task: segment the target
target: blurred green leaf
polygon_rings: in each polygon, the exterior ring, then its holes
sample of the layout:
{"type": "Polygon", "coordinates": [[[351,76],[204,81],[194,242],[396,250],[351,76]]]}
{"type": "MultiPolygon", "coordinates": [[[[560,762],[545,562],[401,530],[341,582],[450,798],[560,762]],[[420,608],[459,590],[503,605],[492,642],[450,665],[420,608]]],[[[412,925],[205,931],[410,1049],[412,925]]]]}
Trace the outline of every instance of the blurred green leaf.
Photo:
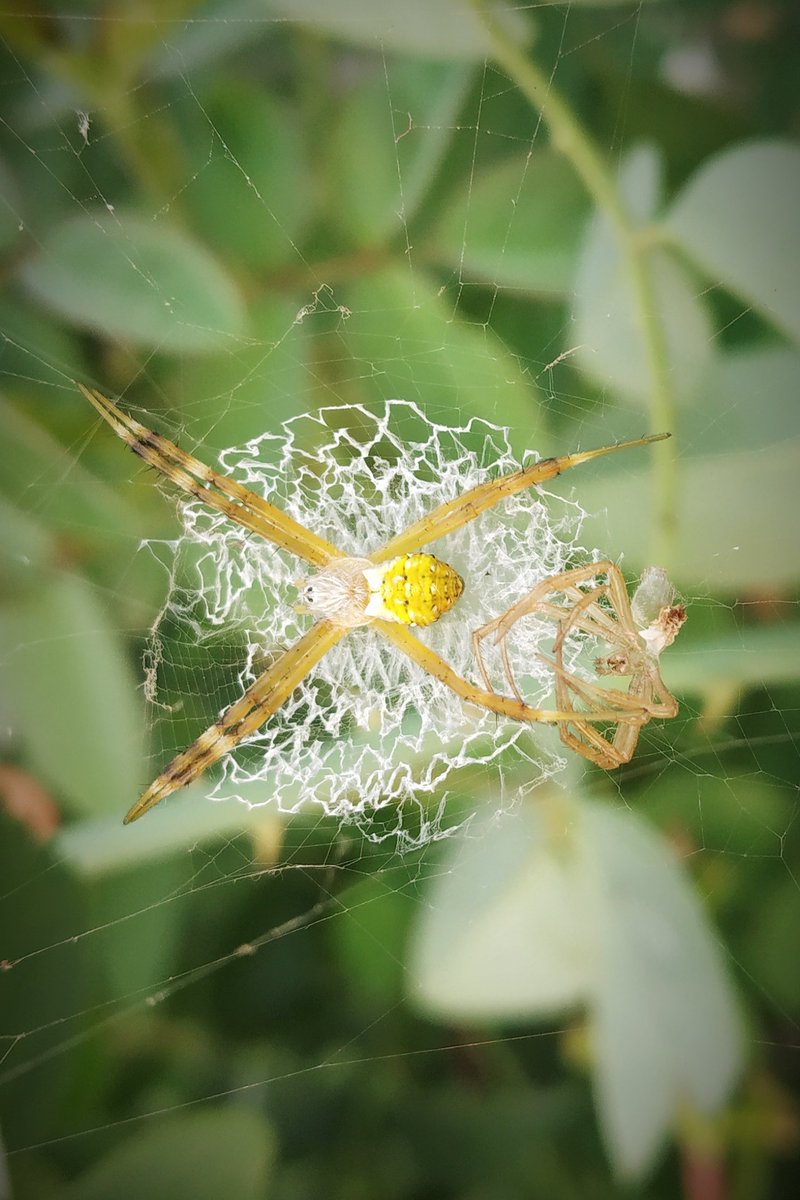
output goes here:
{"type": "MultiPolygon", "coordinates": [[[[168,857],[154,856],[151,860],[134,868],[96,877],[86,889],[86,901],[90,923],[93,929],[92,950],[95,959],[103,963],[109,996],[131,996],[153,988],[168,976],[178,950],[187,908],[191,905],[192,891],[191,884],[196,871],[190,857],[181,854],[168,857]]],[[[117,823],[121,828],[121,815],[117,815],[117,823]]]]}
{"type": "Polygon", "coordinates": [[[403,60],[387,64],[353,92],[344,105],[330,143],[329,179],[331,219],[359,245],[379,243],[392,238],[402,239],[446,153],[471,76],[464,67],[403,60]]]}
{"type": "Polygon", "coordinates": [[[66,1096],[71,1090],[71,1064],[68,1057],[58,1052],[64,1045],[65,1022],[93,1001],[97,968],[87,944],[75,936],[85,929],[85,904],[80,885],[50,845],[37,843],[23,825],[3,811],[0,815],[0,877],[3,882],[0,909],[4,966],[0,996],[0,1022],[3,1032],[3,1137],[6,1145],[23,1145],[41,1137],[42,1129],[60,1118],[66,1096]]]}
{"type": "Polygon", "coordinates": [[[135,510],[121,499],[117,491],[98,479],[75,459],[74,452],[58,442],[47,428],[10,404],[0,401],[3,435],[0,441],[0,489],[25,513],[42,525],[63,534],[77,545],[100,535],[117,539],[124,533],[134,537],[139,532],[140,522],[135,510]]]}
{"type": "MultiPolygon", "coordinates": [[[[722,685],[748,687],[790,682],[795,679],[800,658],[800,622],[788,622],[771,625],[750,625],[729,634],[687,642],[685,633],[665,654],[662,663],[665,680],[670,688],[682,692],[689,691],[702,693],[713,687],[722,685]]],[[[689,603],[689,618],[693,611],[689,603]]]]}
{"type": "Polygon", "coordinates": [[[499,287],[519,288],[527,292],[560,295],[571,293],[581,235],[590,209],[588,198],[573,169],[562,156],[548,150],[535,150],[531,156],[521,155],[505,160],[474,176],[468,189],[459,188],[424,246],[433,259],[457,272],[459,280],[477,279],[499,287]]]}
{"type": "Polygon", "coordinates": [[[252,830],[257,837],[259,828],[273,819],[273,810],[262,808],[270,785],[238,785],[237,790],[246,803],[235,802],[232,798],[223,803],[210,802],[209,795],[215,781],[201,778],[164,803],[147,819],[123,827],[122,817],[136,795],[135,786],[127,784],[119,809],[113,815],[79,820],[63,828],[57,835],[58,854],[77,872],[90,878],[126,871],[141,864],[154,864],[179,852],[214,840],[228,840],[245,831],[252,830]],[[246,802],[252,796],[254,803],[263,805],[261,809],[248,807],[246,802]]]}
{"type": "Polygon", "coordinates": [[[20,602],[6,603],[0,610],[0,635],[10,722],[24,745],[33,770],[79,813],[102,813],[117,805],[121,814],[140,783],[145,765],[142,707],[137,698],[137,685],[121,644],[91,586],[78,575],[54,575],[46,585],[20,602]]]}
{"type": "MultiPolygon", "coordinates": [[[[799,532],[794,503],[800,471],[800,439],[790,439],[767,446],[679,460],[678,551],[668,569],[676,584],[688,592],[733,591],[781,588],[795,584],[800,576],[799,532]]],[[[599,470],[583,476],[577,494],[588,515],[580,533],[583,544],[599,547],[614,559],[624,554],[627,568],[649,566],[652,553],[652,487],[648,470],[629,468],[610,472],[599,470]]]]}
{"type": "Polygon", "coordinates": [[[193,102],[190,111],[192,119],[187,135],[192,176],[184,194],[195,228],[210,245],[232,260],[252,270],[281,263],[297,261],[298,242],[308,222],[315,200],[314,184],[307,161],[302,134],[292,109],[262,88],[246,81],[227,80],[218,83],[198,101],[193,102]]]}
{"type": "Polygon", "coordinates": [[[186,78],[187,72],[215,64],[243,46],[251,47],[262,39],[267,40],[274,30],[264,19],[264,0],[208,0],[191,4],[191,18],[176,22],[169,38],[160,39],[147,60],[146,71],[148,79],[186,78]]]}
{"type": "Polygon", "coordinates": [[[696,403],[682,413],[676,433],[681,445],[696,453],[700,451],[711,454],[729,450],[746,451],[800,437],[800,406],[797,402],[797,385],[800,378],[800,351],[785,345],[756,345],[743,347],[713,357],[703,378],[696,403]]]}
{"type": "MultiPolygon", "coordinates": [[[[425,57],[448,60],[459,59],[480,60],[490,53],[490,43],[479,17],[471,8],[456,0],[406,0],[401,9],[394,0],[340,0],[334,5],[328,0],[264,0],[265,8],[292,20],[309,24],[317,33],[321,31],[376,50],[392,50],[415,53],[425,57]]],[[[518,41],[528,41],[528,28],[522,17],[503,1],[493,5],[493,14],[518,41]]]]}
{"type": "Polygon", "coordinates": [[[797,938],[800,927],[800,889],[788,863],[786,871],[773,885],[767,894],[760,896],[758,905],[753,907],[746,929],[741,951],[743,967],[757,980],[771,1002],[793,1014],[800,1013],[800,957],[797,953],[797,938]]]}
{"type": "Polygon", "coordinates": [[[4,497],[0,497],[0,576],[3,580],[2,592],[22,590],[41,584],[44,573],[54,560],[56,549],[54,539],[42,524],[7,501],[4,497]]]}
{"type": "Polygon", "coordinates": [[[580,1003],[587,1006],[596,1056],[595,1082],[600,1118],[611,1157],[620,1175],[639,1176],[648,1168],[686,1100],[707,1114],[723,1106],[740,1067],[741,1043],[738,1016],[715,941],[688,882],[658,837],[633,813],[570,799],[554,788],[510,814],[482,819],[450,846],[422,911],[410,965],[410,997],[425,1010],[444,1018],[466,1020],[548,1015],[580,1003]]]}
{"type": "Polygon", "coordinates": [[[568,844],[560,854],[547,834],[542,806],[523,805],[512,814],[481,816],[447,846],[440,869],[420,911],[410,951],[408,994],[415,1006],[443,1021],[508,1020],[559,1013],[587,1001],[594,976],[591,911],[568,844]]]}
{"type": "Polygon", "coordinates": [[[20,193],[11,171],[4,159],[0,159],[0,251],[4,252],[11,248],[20,237],[24,226],[22,214],[20,193]]]}
{"type": "Polygon", "coordinates": [[[266,432],[276,432],[284,421],[309,409],[308,391],[311,362],[311,339],[303,322],[296,320],[301,303],[269,296],[255,303],[249,314],[251,340],[241,348],[184,364],[166,381],[165,392],[180,410],[184,436],[200,442],[200,457],[209,448],[224,449],[241,444],[266,432]]]}
{"type": "Polygon", "coordinates": [[[348,970],[353,991],[372,1003],[388,1006],[399,1002],[403,993],[404,967],[404,949],[409,922],[416,909],[415,895],[405,892],[397,872],[392,872],[390,885],[378,877],[369,878],[349,889],[343,899],[344,909],[333,930],[342,963],[348,970]]]}
{"type": "Polygon", "coordinates": [[[224,1196],[234,1200],[265,1200],[275,1152],[273,1135],[265,1119],[254,1108],[229,1105],[214,1110],[190,1114],[158,1116],[145,1128],[129,1136],[59,1195],[59,1200],[143,1200],[177,1200],[186,1196],[196,1200],[218,1200],[224,1196]]]}
{"type": "Polygon", "coordinates": [[[702,166],[675,200],[666,219],[666,228],[678,244],[714,283],[726,286],[791,337],[800,339],[800,242],[797,236],[797,215],[800,204],[800,149],[791,143],[754,141],[729,148],[702,166]]]}
{"type": "MultiPolygon", "coordinates": [[[[572,360],[594,381],[619,396],[645,406],[652,391],[652,375],[642,335],[639,302],[633,291],[628,264],[620,254],[617,237],[607,219],[598,213],[588,227],[574,280],[574,322],[570,327],[570,346],[577,348],[572,360]]],[[[672,254],[656,247],[649,252],[656,310],[664,341],[669,373],[677,398],[685,403],[695,397],[699,381],[713,353],[713,332],[708,310],[693,279],[672,254]]],[[[643,225],[654,217],[659,195],[657,158],[646,148],[641,148],[628,157],[620,179],[621,191],[635,217],[643,225]]]]}
{"type": "Polygon", "coordinates": [[[99,211],[69,219],[52,232],[45,243],[20,268],[19,277],[32,296],[70,322],[116,339],[165,352],[205,353],[243,335],[245,318],[242,301],[234,283],[207,251],[180,231],[133,214],[122,215],[99,211]]]}
{"type": "Polygon", "coordinates": [[[599,874],[592,880],[594,935],[592,942],[596,970],[590,1018],[595,1059],[595,1089],[600,1122],[613,1161],[620,1176],[636,1177],[648,1170],[680,1108],[687,1103],[708,1116],[718,1111],[726,1102],[742,1066],[743,1044],[739,1017],[717,939],[686,878],[660,838],[634,813],[601,805],[583,805],[581,836],[588,869],[599,874]]]}
{"type": "Polygon", "coordinates": [[[439,293],[433,281],[417,270],[413,275],[400,267],[377,273],[354,284],[348,289],[347,300],[351,313],[340,334],[356,362],[351,366],[360,387],[368,396],[416,401],[434,420],[457,421],[466,416],[487,416],[512,429],[512,444],[520,452],[529,445],[540,420],[538,392],[517,361],[489,328],[462,320],[439,293]],[[364,373],[363,363],[369,363],[369,375],[364,373]]]}
{"type": "Polygon", "coordinates": [[[648,818],[658,824],[668,836],[687,834],[700,850],[759,861],[769,857],[780,858],[794,815],[792,798],[786,791],[762,777],[732,774],[721,777],[702,770],[703,760],[695,761],[679,762],[648,784],[644,798],[648,818]]]}
{"type": "Polygon", "coordinates": [[[62,389],[67,381],[85,376],[85,364],[75,337],[21,293],[21,289],[14,287],[0,298],[0,325],[3,340],[2,361],[6,389],[33,391],[36,384],[44,385],[48,398],[52,398],[54,389],[62,389]]]}

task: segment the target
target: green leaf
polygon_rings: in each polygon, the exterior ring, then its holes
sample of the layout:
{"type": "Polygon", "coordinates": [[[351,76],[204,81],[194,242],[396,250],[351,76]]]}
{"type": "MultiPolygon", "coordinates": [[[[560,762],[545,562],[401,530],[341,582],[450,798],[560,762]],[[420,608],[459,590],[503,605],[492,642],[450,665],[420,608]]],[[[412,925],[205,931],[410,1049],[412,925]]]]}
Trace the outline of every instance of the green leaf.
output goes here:
{"type": "Polygon", "coordinates": [[[69,322],[115,339],[164,352],[206,353],[242,335],[245,321],[244,305],[232,280],[202,246],[174,228],[136,216],[99,212],[78,216],[58,226],[39,250],[20,267],[19,278],[32,295],[69,322]]]}
{"type": "Polygon", "coordinates": [[[461,281],[479,280],[503,287],[519,288],[527,292],[560,295],[571,293],[579,245],[589,208],[588,198],[569,163],[552,151],[535,149],[532,156],[521,155],[499,162],[476,176],[467,189],[460,189],[425,243],[426,254],[457,272],[461,281]]]}
{"type": "Polygon", "coordinates": [[[282,422],[313,407],[310,339],[307,326],[296,319],[302,304],[270,296],[257,302],[249,313],[252,341],[238,348],[182,365],[167,382],[164,390],[181,414],[183,435],[200,443],[199,454],[208,457],[208,448],[224,449],[241,444],[266,432],[278,430],[282,422]]]}
{"type": "Polygon", "coordinates": [[[86,376],[86,368],[78,343],[78,339],[21,294],[20,287],[11,287],[0,298],[0,327],[3,331],[3,367],[6,390],[46,395],[48,402],[65,386],[65,377],[74,379],[86,376]]]}
{"type": "Polygon", "coordinates": [[[87,921],[93,931],[92,958],[103,963],[108,995],[112,997],[130,996],[157,987],[170,973],[180,946],[188,911],[192,903],[192,882],[196,872],[190,855],[184,853],[165,858],[159,855],[135,868],[95,878],[91,887],[85,889],[88,910],[87,921]]]}
{"type": "Polygon", "coordinates": [[[378,243],[394,237],[402,240],[449,146],[471,75],[464,67],[405,60],[386,64],[352,93],[344,105],[331,141],[329,166],[330,210],[335,223],[359,245],[378,243]]]}
{"type": "MultiPolygon", "coordinates": [[[[3,1135],[6,1145],[24,1145],[41,1136],[44,1125],[56,1126],[62,1119],[67,1096],[74,1096],[74,1061],[64,1050],[65,1019],[90,1007],[97,1001],[96,968],[89,941],[77,935],[87,930],[86,910],[80,885],[51,843],[36,842],[23,824],[3,811],[0,815],[0,876],[3,882],[2,912],[3,958],[10,966],[2,975],[2,1022],[5,1035],[3,1057],[3,1135]]],[[[30,1195],[40,1195],[35,1187],[30,1195]]]]}
{"type": "MultiPolygon", "coordinates": [[[[800,550],[795,500],[800,469],[800,438],[742,451],[729,451],[679,460],[678,537],[675,561],[667,565],[674,582],[688,593],[719,591],[737,593],[745,589],[781,588],[794,585],[800,577],[800,550]]],[[[575,491],[588,515],[580,533],[583,545],[600,547],[604,554],[616,559],[624,554],[627,571],[650,565],[652,554],[652,479],[647,469],[620,466],[615,472],[598,470],[583,476],[575,491]]]]}
{"type": "MultiPolygon", "coordinates": [[[[619,251],[618,239],[607,219],[598,213],[592,221],[586,235],[574,281],[574,321],[570,328],[570,347],[578,347],[572,359],[598,385],[609,388],[620,397],[645,406],[652,392],[652,377],[641,327],[640,303],[633,289],[629,267],[619,251]]],[[[670,252],[653,248],[648,255],[655,296],[655,309],[663,337],[670,380],[678,398],[685,403],[695,397],[700,380],[712,354],[713,332],[707,308],[692,277],[670,252]]],[[[631,155],[622,172],[620,187],[624,198],[642,225],[652,218],[658,199],[657,162],[645,148],[631,155]]]]}
{"type": "Polygon", "coordinates": [[[677,433],[682,444],[710,454],[726,450],[750,450],[784,441],[788,438],[800,438],[800,406],[797,402],[797,384],[800,377],[800,351],[785,345],[756,345],[714,356],[703,378],[700,393],[702,400],[681,415],[677,433]]]}
{"type": "MultiPolygon", "coordinates": [[[[480,61],[491,53],[491,42],[477,13],[459,0],[407,0],[399,7],[396,0],[338,0],[334,5],[328,0],[265,0],[265,6],[273,12],[291,20],[309,24],[316,34],[323,32],[382,52],[394,50],[442,60],[462,59],[480,61]]],[[[526,22],[505,3],[495,3],[492,9],[493,14],[520,43],[527,43],[529,32],[526,22]]]]}
{"type": "Polygon", "coordinates": [[[97,478],[76,460],[74,454],[58,442],[44,426],[10,404],[0,401],[3,436],[0,440],[0,489],[24,512],[30,512],[39,524],[60,532],[77,544],[99,535],[117,540],[124,532],[135,538],[141,531],[141,524],[136,512],[123,501],[115,490],[97,478]]]}
{"type": "Polygon", "coordinates": [[[274,819],[274,810],[263,807],[265,798],[269,793],[269,782],[253,785],[237,784],[237,794],[262,807],[252,808],[231,799],[224,803],[213,803],[207,798],[214,785],[213,779],[203,778],[171,797],[145,819],[124,827],[121,818],[136,796],[135,783],[125,785],[125,798],[118,810],[111,816],[79,820],[59,831],[56,842],[59,854],[75,871],[90,878],[123,871],[141,864],[148,865],[206,842],[223,839],[227,841],[244,831],[252,830],[257,837],[259,828],[274,819]]]}
{"type": "Polygon", "coordinates": [[[742,144],[724,151],[702,167],[674,201],[665,223],[668,232],[713,283],[721,283],[757,309],[778,328],[795,339],[800,338],[800,241],[797,236],[797,215],[800,204],[800,148],[790,143],[762,141],[742,144]]]}
{"type": "Polygon", "coordinates": [[[79,813],[99,813],[117,807],[122,814],[131,794],[142,782],[144,734],[141,705],[137,701],[136,682],[120,643],[90,585],[80,576],[64,574],[52,577],[47,585],[21,602],[0,608],[0,639],[6,679],[6,701],[13,730],[18,734],[33,770],[79,813]]]}
{"type": "Polygon", "coordinates": [[[434,883],[429,890],[412,942],[409,966],[409,995],[414,1005],[444,1021],[515,1019],[527,1016],[552,1015],[587,1001],[594,973],[591,932],[591,913],[571,853],[558,854],[549,838],[544,803],[522,805],[510,815],[480,817],[448,845],[434,883]]]}
{"type": "Polygon", "coordinates": [[[40,585],[56,555],[55,541],[45,527],[27,513],[22,512],[0,496],[0,576],[3,580],[3,591],[16,591],[40,585]]]}
{"type": "Polygon", "coordinates": [[[375,274],[351,286],[346,296],[351,315],[341,328],[341,337],[358,365],[349,369],[359,382],[358,400],[366,396],[398,398],[418,402],[435,420],[454,421],[467,416],[479,416],[512,428],[512,443],[519,452],[530,446],[540,418],[538,393],[513,356],[486,326],[464,322],[440,295],[433,281],[418,270],[413,274],[398,268],[375,274]]]}
{"type": "Polygon", "coordinates": [[[5,160],[0,159],[0,251],[5,252],[15,245],[21,234],[24,227],[22,216],[19,190],[15,179],[5,160]]]}
{"type": "Polygon", "coordinates": [[[178,78],[185,81],[189,72],[195,72],[232,54],[244,45],[250,50],[261,40],[267,41],[272,33],[272,26],[264,20],[264,0],[203,0],[191,10],[191,19],[175,21],[168,38],[160,39],[148,58],[142,73],[149,80],[178,78]]]}
{"type": "MultiPolygon", "coordinates": [[[[716,687],[754,687],[794,682],[797,678],[797,665],[800,661],[800,622],[788,622],[773,625],[747,626],[732,633],[691,641],[686,640],[689,624],[678,642],[666,652],[662,660],[665,681],[670,688],[682,692],[691,691],[702,694],[716,687]]],[[[690,597],[689,618],[692,614],[690,597]]]]}
{"type": "Polygon", "coordinates": [[[404,981],[403,952],[410,919],[416,908],[416,880],[403,885],[393,873],[392,885],[388,887],[380,877],[371,877],[349,889],[342,898],[343,909],[334,927],[339,959],[349,974],[352,988],[369,1003],[387,1006],[400,1002],[404,981]]]}
{"type": "Polygon", "coordinates": [[[194,1200],[218,1200],[223,1196],[238,1200],[261,1200],[266,1194],[275,1152],[273,1135],[265,1119],[251,1107],[227,1105],[210,1111],[179,1115],[158,1116],[144,1128],[128,1137],[59,1195],[59,1200],[173,1200],[189,1196],[194,1200]]]}
{"type": "MultiPolygon", "coordinates": [[[[647,785],[646,804],[648,817],[662,829],[667,836],[680,841],[687,834],[703,852],[725,856],[735,872],[737,889],[744,884],[751,872],[757,872],[769,858],[779,860],[785,852],[787,835],[795,818],[793,794],[770,782],[763,773],[754,775],[723,773],[724,778],[698,768],[699,764],[690,759],[683,763],[675,762],[672,770],[661,772],[647,785]]],[[[716,863],[706,863],[710,879],[715,877],[716,863]]],[[[757,972],[753,975],[761,982],[763,977],[757,972]]]]}
{"type": "Polygon", "coordinates": [[[687,1103],[709,1116],[725,1104],[742,1064],[743,1045],[739,1017],[716,938],[685,876],[661,839],[633,813],[600,805],[582,805],[580,835],[592,879],[596,967],[591,1012],[595,1069],[595,1092],[600,1122],[613,1163],[621,1176],[638,1177],[651,1166],[680,1107],[687,1103]]]}
{"type": "Polygon", "coordinates": [[[788,863],[786,875],[773,885],[767,895],[761,895],[748,922],[742,952],[742,966],[759,982],[759,986],[775,1007],[796,1014],[800,1013],[800,957],[797,953],[797,933],[800,926],[800,891],[788,863]]]}
{"type": "Polygon", "coordinates": [[[715,939],[688,882],[661,839],[634,814],[570,798],[552,786],[510,814],[480,819],[450,846],[422,911],[410,962],[410,996],[426,1011],[451,1020],[547,1016],[580,1003],[588,1008],[596,1058],[595,1087],[600,1121],[611,1158],[620,1174],[641,1175],[649,1166],[685,1102],[710,1115],[724,1104],[741,1064],[741,1036],[738,1015],[715,939]]]}
{"type": "Polygon", "coordinates": [[[253,83],[231,80],[220,82],[198,102],[193,100],[186,140],[190,156],[191,177],[184,194],[195,228],[208,243],[236,262],[253,270],[277,264],[297,262],[297,244],[310,218],[315,193],[301,133],[290,108],[253,83]]]}

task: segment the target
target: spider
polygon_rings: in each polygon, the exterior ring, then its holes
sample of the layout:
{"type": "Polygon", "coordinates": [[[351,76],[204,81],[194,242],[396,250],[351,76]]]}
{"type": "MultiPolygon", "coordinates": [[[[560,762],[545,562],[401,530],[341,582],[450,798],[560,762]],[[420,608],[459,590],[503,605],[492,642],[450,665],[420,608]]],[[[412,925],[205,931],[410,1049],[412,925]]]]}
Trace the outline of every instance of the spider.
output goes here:
{"type": "MultiPolygon", "coordinates": [[[[518,721],[575,724],[575,712],[569,703],[556,710],[533,708],[524,702],[514,686],[514,696],[498,695],[488,684],[484,689],[459,676],[443,659],[411,633],[411,627],[431,625],[454,606],[465,585],[454,569],[421,549],[429,543],[462,527],[509,495],[552,479],[566,470],[606,454],[662,440],[670,435],[661,433],[569,455],[547,459],[479,485],[441,505],[364,558],[351,557],[233,479],[219,473],[131,417],[97,391],[79,385],[81,392],[131,450],[182,490],[227,516],[233,523],[300,557],[318,570],[300,587],[304,609],[318,618],[311,628],[275,661],[205,732],[171,761],[125,815],[124,824],[135,821],[164,798],[196,779],[266,722],[280,708],[320,660],[350,629],[369,624],[424,670],[447,686],[465,701],[518,721]]],[[[651,704],[629,700],[624,720],[633,730],[656,714],[651,704]]],[[[619,698],[584,715],[585,722],[620,721],[619,698]]],[[[562,700],[566,697],[560,665],[556,671],[562,700]]],[[[589,743],[583,746],[574,745],[587,758],[589,743]]]]}
{"type": "Polygon", "coordinates": [[[504,674],[515,699],[522,700],[509,659],[507,636],[514,625],[526,615],[556,622],[557,631],[553,643],[553,657],[537,656],[552,668],[555,678],[556,703],[559,709],[572,712],[572,719],[559,724],[562,742],[607,771],[628,762],[633,755],[642,726],[653,717],[668,719],[677,715],[679,705],[663,683],[659,667],[660,652],[672,643],[687,617],[685,607],[673,603],[674,593],[663,569],[647,567],[631,602],[619,567],[603,560],[542,581],[508,610],[473,633],[473,647],[483,681],[488,689],[492,687],[481,647],[484,640],[494,635],[494,644],[500,646],[504,674]],[[613,653],[595,660],[594,669],[599,676],[630,676],[627,692],[617,691],[581,679],[563,666],[565,639],[575,630],[612,647],[613,653]],[[595,727],[601,711],[617,710],[609,724],[616,726],[611,739],[595,727]]]}

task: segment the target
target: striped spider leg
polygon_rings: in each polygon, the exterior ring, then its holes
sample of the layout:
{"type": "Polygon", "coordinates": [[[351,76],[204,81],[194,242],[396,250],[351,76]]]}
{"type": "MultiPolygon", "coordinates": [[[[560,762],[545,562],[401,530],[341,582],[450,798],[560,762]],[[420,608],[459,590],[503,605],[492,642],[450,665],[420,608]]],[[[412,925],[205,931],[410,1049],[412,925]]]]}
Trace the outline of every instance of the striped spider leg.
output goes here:
{"type": "Polygon", "coordinates": [[[533,616],[553,622],[556,628],[551,657],[538,655],[553,670],[557,708],[572,715],[558,725],[562,741],[569,747],[607,771],[631,760],[642,727],[653,718],[669,719],[677,715],[679,705],[663,683],[659,665],[660,652],[673,641],[686,618],[684,606],[673,604],[674,592],[661,568],[648,568],[631,603],[620,569],[608,560],[568,571],[544,580],[501,615],[473,633],[473,646],[485,687],[492,688],[481,644],[492,636],[494,645],[499,645],[505,678],[515,698],[522,700],[511,665],[507,639],[512,628],[522,617],[533,616]],[[631,679],[625,692],[583,680],[565,668],[563,658],[567,636],[576,631],[612,648],[611,653],[594,661],[598,676],[623,676],[631,679]],[[613,736],[604,736],[595,724],[606,723],[614,726],[613,736]]]}
{"type": "MultiPolygon", "coordinates": [[[[421,550],[428,543],[457,530],[506,497],[554,478],[568,469],[606,454],[660,440],[669,434],[653,435],[592,450],[542,461],[477,486],[438,507],[364,559],[350,557],[232,479],[217,472],[123,412],[100,393],[80,386],[84,395],[132,451],[185,492],[223,513],[235,524],[300,557],[318,570],[301,588],[305,608],[320,618],[292,647],[279,656],[230,708],[186,749],[177,755],[130,809],[124,822],[136,820],[162,799],[196,779],[270,718],[283,704],[325,654],[353,627],[370,624],[425,671],[456,692],[465,701],[523,722],[574,722],[574,710],[568,704],[554,711],[530,708],[519,695],[503,696],[466,680],[411,633],[409,627],[429,625],[454,606],[465,584],[451,567],[421,550]]],[[[598,707],[587,720],[617,720],[617,707],[598,707]]]]}

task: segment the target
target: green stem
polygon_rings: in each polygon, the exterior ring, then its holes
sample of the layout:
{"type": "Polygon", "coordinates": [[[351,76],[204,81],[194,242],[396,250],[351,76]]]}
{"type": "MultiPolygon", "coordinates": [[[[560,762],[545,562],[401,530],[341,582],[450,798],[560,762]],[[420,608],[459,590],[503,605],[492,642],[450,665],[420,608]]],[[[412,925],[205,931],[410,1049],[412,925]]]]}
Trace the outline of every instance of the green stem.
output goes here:
{"type": "MultiPolygon", "coordinates": [[[[487,8],[485,0],[465,0],[477,13],[489,36],[492,58],[540,113],[549,130],[553,146],[568,159],[615,233],[620,252],[628,270],[650,375],[650,411],[652,431],[674,431],[676,417],[664,331],[659,316],[650,246],[624,203],[611,170],[589,134],[552,85],[551,78],[527,57],[487,8]]],[[[654,462],[655,515],[653,560],[666,567],[671,565],[677,530],[678,481],[674,438],[653,446],[654,462]]]]}

